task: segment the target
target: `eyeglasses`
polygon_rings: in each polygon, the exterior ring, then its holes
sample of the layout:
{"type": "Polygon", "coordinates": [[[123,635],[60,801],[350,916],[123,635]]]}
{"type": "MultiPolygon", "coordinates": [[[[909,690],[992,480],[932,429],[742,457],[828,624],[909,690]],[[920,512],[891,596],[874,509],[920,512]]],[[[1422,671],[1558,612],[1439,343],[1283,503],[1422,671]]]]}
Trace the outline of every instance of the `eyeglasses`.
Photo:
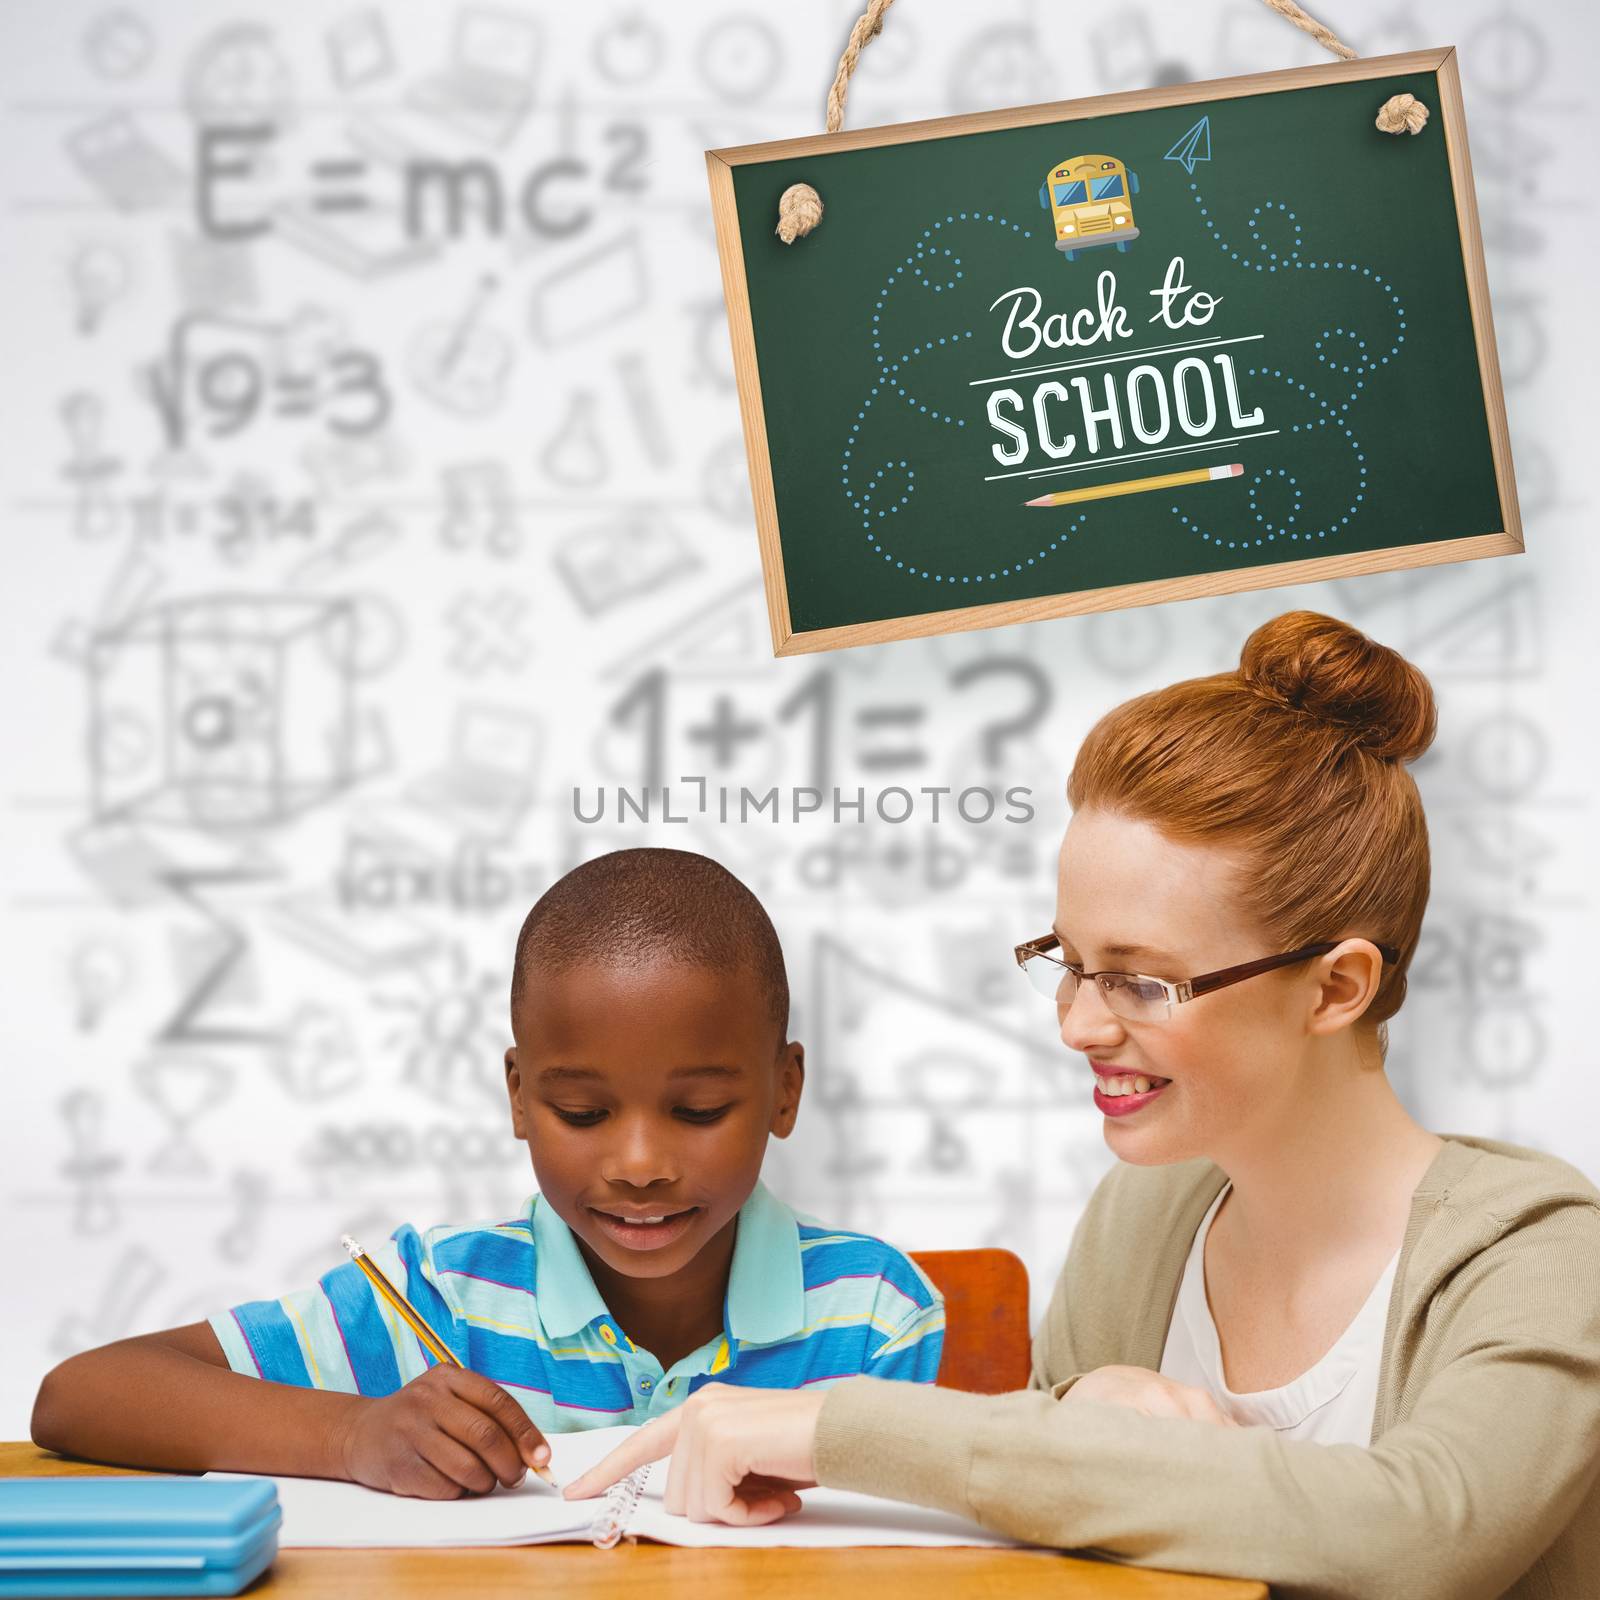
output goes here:
{"type": "MultiPolygon", "coordinates": [[[[1108,1009],[1123,1019],[1138,1022],[1163,1022],[1169,1020],[1175,1006],[1266,972],[1310,959],[1335,949],[1340,941],[1317,942],[1283,954],[1266,957],[1175,982],[1151,976],[1115,971],[1085,972],[1080,964],[1064,960],[1059,954],[1060,938],[1051,933],[1015,946],[1015,958],[1033,987],[1063,1010],[1071,1006],[1083,981],[1094,980],[1108,1009]]],[[[1395,964],[1400,952],[1390,945],[1375,944],[1385,964],[1395,964]]]]}

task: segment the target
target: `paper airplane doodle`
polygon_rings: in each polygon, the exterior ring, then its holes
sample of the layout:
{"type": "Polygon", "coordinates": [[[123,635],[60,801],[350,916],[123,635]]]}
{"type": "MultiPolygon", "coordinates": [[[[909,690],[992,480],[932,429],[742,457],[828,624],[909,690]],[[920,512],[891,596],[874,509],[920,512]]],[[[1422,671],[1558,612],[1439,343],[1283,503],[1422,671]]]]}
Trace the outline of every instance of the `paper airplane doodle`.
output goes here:
{"type": "Polygon", "coordinates": [[[1211,142],[1208,116],[1203,116],[1199,121],[1186,131],[1167,153],[1164,159],[1180,162],[1191,176],[1197,162],[1211,160],[1211,142]]]}

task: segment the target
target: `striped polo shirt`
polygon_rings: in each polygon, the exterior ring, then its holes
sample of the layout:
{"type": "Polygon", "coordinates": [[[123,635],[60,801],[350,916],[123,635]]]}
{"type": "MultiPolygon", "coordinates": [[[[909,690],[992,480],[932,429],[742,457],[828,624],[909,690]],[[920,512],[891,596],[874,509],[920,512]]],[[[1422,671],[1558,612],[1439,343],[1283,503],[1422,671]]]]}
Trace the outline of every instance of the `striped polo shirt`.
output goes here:
{"type": "MultiPolygon", "coordinates": [[[[665,1371],[650,1352],[634,1344],[605,1306],[570,1229],[538,1195],[508,1222],[418,1231],[407,1224],[369,1253],[467,1367],[493,1380],[517,1398],[542,1432],[561,1432],[645,1421],[672,1408],[709,1381],[769,1389],[825,1385],[854,1374],[932,1383],[938,1370],[944,1327],[943,1301],[921,1270],[899,1250],[871,1236],[821,1227],[801,1218],[759,1183],[739,1214],[721,1333],[665,1371]]],[[[325,1274],[314,1288],[234,1307],[209,1318],[232,1370],[284,1383],[378,1396],[391,1393],[423,1372],[434,1360],[351,1261],[325,1274]]]]}

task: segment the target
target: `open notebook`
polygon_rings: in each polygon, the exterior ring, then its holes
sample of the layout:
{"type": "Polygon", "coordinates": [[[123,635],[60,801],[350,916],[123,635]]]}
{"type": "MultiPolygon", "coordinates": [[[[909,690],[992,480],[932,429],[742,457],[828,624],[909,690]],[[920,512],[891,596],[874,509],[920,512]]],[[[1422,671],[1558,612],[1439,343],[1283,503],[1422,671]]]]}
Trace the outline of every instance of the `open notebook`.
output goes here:
{"type": "MultiPolygon", "coordinates": [[[[282,1513],[280,1547],[407,1547],[496,1546],[589,1541],[606,1548],[624,1538],[643,1538],[681,1546],[906,1546],[1005,1545],[1011,1543],[960,1517],[823,1487],[803,1492],[804,1510],[776,1524],[751,1529],[696,1523],[667,1512],[662,1501],[668,1465],[660,1461],[633,1474],[599,1499],[569,1502],[530,1475],[520,1487],[456,1501],[432,1501],[393,1496],[352,1484],[305,1478],[276,1478],[282,1513]]],[[[570,1482],[635,1430],[617,1427],[551,1437],[552,1469],[559,1482],[570,1482]]]]}

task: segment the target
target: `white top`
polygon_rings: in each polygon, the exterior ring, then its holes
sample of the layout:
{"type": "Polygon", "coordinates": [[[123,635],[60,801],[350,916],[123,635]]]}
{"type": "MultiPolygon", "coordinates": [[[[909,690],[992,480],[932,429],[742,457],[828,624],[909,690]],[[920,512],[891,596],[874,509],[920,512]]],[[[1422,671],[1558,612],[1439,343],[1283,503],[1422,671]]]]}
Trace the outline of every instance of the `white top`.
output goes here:
{"type": "Polygon", "coordinates": [[[1238,1394],[1229,1389],[1224,1378],[1220,1342],[1207,1299],[1204,1277],[1204,1245],[1214,1217],[1231,1185],[1225,1185],[1204,1217],[1189,1253],[1159,1368],[1162,1375],[1208,1392],[1222,1411],[1242,1425],[1270,1426],[1286,1438],[1324,1443],[1370,1444],[1388,1306],[1399,1257],[1397,1249],[1348,1328],[1318,1362],[1290,1383],[1274,1389],[1238,1394]]]}

